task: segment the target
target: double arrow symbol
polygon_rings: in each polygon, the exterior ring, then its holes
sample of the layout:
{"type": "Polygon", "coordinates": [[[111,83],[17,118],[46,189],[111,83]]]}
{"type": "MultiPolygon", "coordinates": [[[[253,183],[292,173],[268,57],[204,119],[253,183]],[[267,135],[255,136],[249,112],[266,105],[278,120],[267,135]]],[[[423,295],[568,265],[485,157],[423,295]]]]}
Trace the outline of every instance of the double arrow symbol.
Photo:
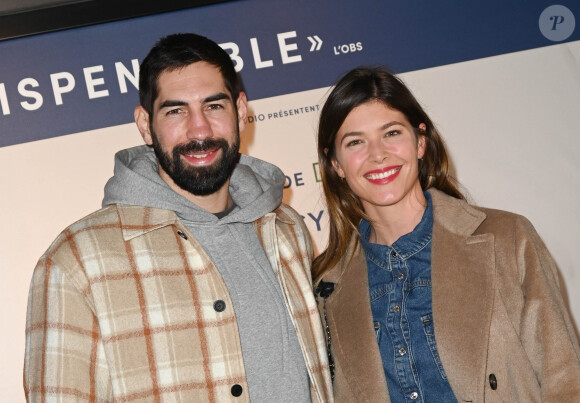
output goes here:
{"type": "Polygon", "coordinates": [[[323,42],[317,35],[313,35],[315,36],[309,36],[307,37],[308,39],[312,44],[311,49],[310,47],[310,52],[320,50],[321,47],[323,42]]]}

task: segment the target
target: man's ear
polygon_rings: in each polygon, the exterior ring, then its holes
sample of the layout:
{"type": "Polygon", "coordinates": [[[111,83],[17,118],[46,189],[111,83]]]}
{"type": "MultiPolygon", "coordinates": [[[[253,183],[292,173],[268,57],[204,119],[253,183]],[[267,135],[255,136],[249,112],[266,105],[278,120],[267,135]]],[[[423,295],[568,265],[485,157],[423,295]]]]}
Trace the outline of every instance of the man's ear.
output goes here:
{"type": "Polygon", "coordinates": [[[150,121],[148,112],[140,105],[135,108],[134,113],[134,118],[139,131],[146,145],[152,145],[153,143],[150,127],[150,121]]]}
{"type": "Polygon", "coordinates": [[[243,131],[245,127],[245,123],[247,115],[247,98],[245,93],[244,92],[240,92],[238,98],[236,102],[237,111],[238,115],[238,119],[239,131],[241,132],[243,131]]]}

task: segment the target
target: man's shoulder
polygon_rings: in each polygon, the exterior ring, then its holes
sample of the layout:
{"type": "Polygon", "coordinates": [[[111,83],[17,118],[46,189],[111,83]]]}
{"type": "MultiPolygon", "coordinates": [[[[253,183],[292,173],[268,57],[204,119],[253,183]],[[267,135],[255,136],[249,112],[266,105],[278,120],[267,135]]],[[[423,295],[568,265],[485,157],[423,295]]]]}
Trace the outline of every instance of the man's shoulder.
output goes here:
{"type": "Polygon", "coordinates": [[[85,216],[67,227],[60,233],[44,255],[54,254],[65,245],[73,243],[81,247],[88,243],[95,246],[95,242],[100,244],[104,241],[108,244],[119,242],[149,231],[149,230],[175,222],[176,216],[173,211],[132,205],[111,204],[85,216]]]}
{"type": "Polygon", "coordinates": [[[294,224],[301,223],[303,222],[303,218],[294,208],[289,205],[282,202],[279,207],[274,211],[280,219],[284,222],[284,218],[294,224]]]}
{"type": "Polygon", "coordinates": [[[309,237],[308,230],[301,215],[293,208],[285,203],[281,203],[276,209],[255,221],[253,224],[257,229],[263,228],[267,225],[265,224],[274,222],[280,233],[293,234],[301,238],[309,237]]]}
{"type": "Polygon", "coordinates": [[[63,232],[70,231],[75,233],[81,230],[89,230],[93,228],[103,228],[103,226],[117,226],[122,228],[133,227],[139,227],[145,230],[150,226],[157,227],[161,224],[165,224],[176,221],[176,215],[174,211],[151,207],[123,204],[111,204],[100,209],[82,218],[65,229],[63,232]]]}
{"type": "Polygon", "coordinates": [[[95,225],[101,225],[106,223],[117,222],[119,221],[118,209],[118,205],[112,204],[114,205],[108,205],[85,216],[68,226],[63,232],[65,232],[68,230],[73,230],[84,228],[88,228],[95,225]]]}
{"type": "Polygon", "coordinates": [[[65,228],[54,240],[38,260],[33,277],[33,282],[46,275],[48,267],[58,267],[60,271],[75,279],[76,284],[86,284],[86,278],[82,268],[82,262],[86,256],[91,256],[97,260],[102,241],[109,238],[108,242],[117,242],[120,226],[116,206],[112,205],[98,210],[82,218],[65,228]]]}
{"type": "Polygon", "coordinates": [[[109,205],[93,212],[74,222],[61,231],[45,253],[45,255],[52,255],[65,244],[95,228],[111,227],[120,225],[119,217],[116,205],[109,205]]]}
{"type": "Polygon", "coordinates": [[[307,250],[309,257],[313,253],[311,236],[302,216],[293,208],[285,203],[282,203],[275,211],[277,218],[277,224],[281,231],[291,235],[287,238],[292,242],[296,242],[301,249],[307,250]]]}

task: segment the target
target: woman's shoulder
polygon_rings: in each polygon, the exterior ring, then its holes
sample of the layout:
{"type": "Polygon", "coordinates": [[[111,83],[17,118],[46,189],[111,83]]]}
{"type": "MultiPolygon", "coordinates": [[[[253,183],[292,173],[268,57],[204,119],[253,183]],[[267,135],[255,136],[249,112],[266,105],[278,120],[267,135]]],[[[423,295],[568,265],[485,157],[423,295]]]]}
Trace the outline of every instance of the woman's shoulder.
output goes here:
{"type": "Polygon", "coordinates": [[[458,222],[462,222],[477,233],[491,232],[494,233],[506,231],[513,233],[518,230],[535,233],[535,229],[529,220],[524,216],[517,213],[499,209],[486,207],[471,203],[465,200],[455,198],[437,190],[431,190],[434,206],[434,210],[440,221],[449,222],[459,225],[458,222]]]}
{"type": "Polygon", "coordinates": [[[471,206],[486,215],[485,218],[474,233],[474,235],[486,233],[490,233],[494,235],[496,239],[496,245],[518,245],[532,241],[533,244],[542,245],[544,244],[532,223],[523,215],[508,211],[498,209],[476,206],[471,206]]]}
{"type": "Polygon", "coordinates": [[[493,208],[486,207],[475,205],[470,204],[471,207],[484,213],[486,217],[486,221],[489,223],[498,223],[507,222],[511,224],[522,222],[530,222],[525,216],[514,212],[493,208]]]}

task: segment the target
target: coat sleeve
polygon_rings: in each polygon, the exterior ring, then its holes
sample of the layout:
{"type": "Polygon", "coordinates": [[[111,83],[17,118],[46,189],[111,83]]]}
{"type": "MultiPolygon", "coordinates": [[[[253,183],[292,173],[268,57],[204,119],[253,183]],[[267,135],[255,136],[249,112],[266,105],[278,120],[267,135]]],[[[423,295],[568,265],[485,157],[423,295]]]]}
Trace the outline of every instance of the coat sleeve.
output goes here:
{"type": "Polygon", "coordinates": [[[550,402],[561,401],[580,401],[580,350],[573,324],[563,301],[559,285],[557,267],[546,247],[530,222],[522,217],[515,225],[516,260],[519,273],[523,297],[520,315],[520,337],[523,347],[526,351],[541,387],[542,401],[550,402]]]}
{"type": "Polygon", "coordinates": [[[88,289],[83,293],[65,272],[49,258],[42,257],[34,272],[29,291],[27,314],[25,358],[24,365],[24,389],[27,401],[31,402],[50,401],[82,401],[103,402],[112,401],[112,389],[97,320],[87,297],[88,289]]]}

